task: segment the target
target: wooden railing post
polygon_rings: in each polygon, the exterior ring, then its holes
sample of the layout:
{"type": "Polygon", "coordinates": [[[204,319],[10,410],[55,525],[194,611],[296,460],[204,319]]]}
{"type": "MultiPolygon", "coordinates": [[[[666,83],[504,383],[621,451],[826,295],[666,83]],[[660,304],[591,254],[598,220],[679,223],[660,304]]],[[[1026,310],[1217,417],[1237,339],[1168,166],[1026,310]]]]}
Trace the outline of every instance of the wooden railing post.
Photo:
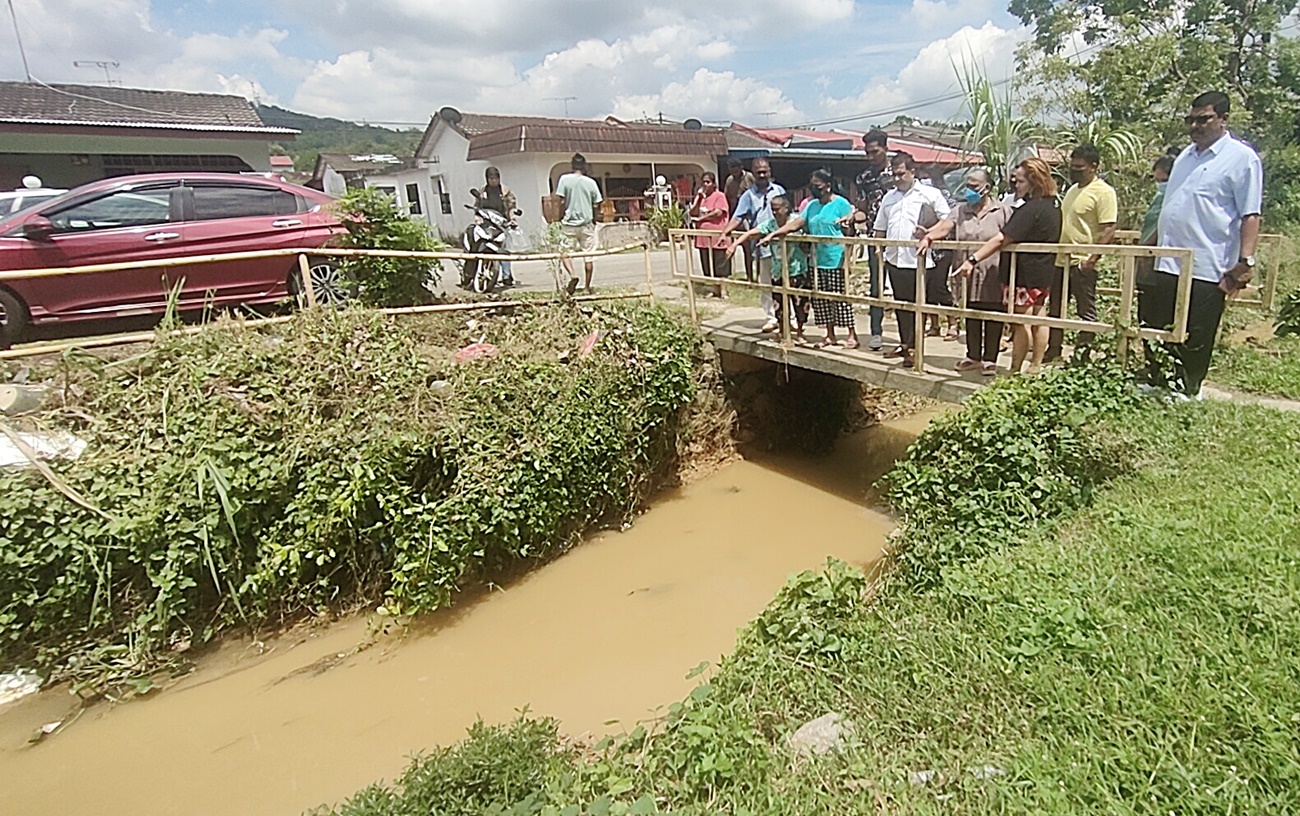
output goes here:
{"type": "Polygon", "coordinates": [[[298,255],[298,264],[301,284],[305,301],[308,308],[314,308],[318,305],[315,291],[312,283],[310,271],[310,263],[307,255],[304,253],[298,255]]]}
{"type": "Polygon", "coordinates": [[[683,244],[686,250],[686,267],[689,313],[692,323],[698,324],[699,320],[697,310],[694,268],[694,255],[691,251],[690,243],[689,239],[683,236],[683,244]]]}
{"type": "Polygon", "coordinates": [[[647,287],[647,293],[652,304],[655,297],[650,243],[648,240],[643,247],[643,254],[647,287]]]}
{"type": "Polygon", "coordinates": [[[1118,343],[1118,354],[1121,367],[1127,368],[1129,359],[1131,339],[1135,337],[1133,330],[1133,302],[1135,290],[1136,264],[1136,257],[1125,253],[1121,256],[1120,275],[1120,310],[1119,315],[1120,335],[1118,343]]]}
{"type": "Polygon", "coordinates": [[[925,255],[918,253],[914,288],[915,292],[914,313],[915,339],[915,347],[913,351],[913,368],[919,373],[924,372],[925,347],[925,315],[922,310],[926,304],[926,276],[925,255]]]}
{"type": "Polygon", "coordinates": [[[782,239],[778,241],[781,257],[781,288],[782,308],[778,310],[774,307],[774,314],[779,314],[782,342],[783,347],[789,349],[792,345],[790,334],[790,322],[794,315],[793,297],[791,293],[791,283],[789,271],[789,248],[786,240],[782,239]]]}

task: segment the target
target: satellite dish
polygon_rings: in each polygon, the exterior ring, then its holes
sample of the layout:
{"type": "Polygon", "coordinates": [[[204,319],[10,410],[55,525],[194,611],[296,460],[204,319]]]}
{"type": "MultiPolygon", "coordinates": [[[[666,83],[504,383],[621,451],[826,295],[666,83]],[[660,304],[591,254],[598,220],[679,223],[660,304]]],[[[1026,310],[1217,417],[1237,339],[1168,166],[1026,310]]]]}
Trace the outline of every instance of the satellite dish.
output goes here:
{"type": "Polygon", "coordinates": [[[703,126],[700,120],[693,118],[689,118],[682,124],[685,131],[701,131],[703,126]]]}
{"type": "Polygon", "coordinates": [[[462,114],[456,109],[449,106],[441,108],[438,112],[438,117],[450,124],[458,124],[462,119],[462,114]]]}

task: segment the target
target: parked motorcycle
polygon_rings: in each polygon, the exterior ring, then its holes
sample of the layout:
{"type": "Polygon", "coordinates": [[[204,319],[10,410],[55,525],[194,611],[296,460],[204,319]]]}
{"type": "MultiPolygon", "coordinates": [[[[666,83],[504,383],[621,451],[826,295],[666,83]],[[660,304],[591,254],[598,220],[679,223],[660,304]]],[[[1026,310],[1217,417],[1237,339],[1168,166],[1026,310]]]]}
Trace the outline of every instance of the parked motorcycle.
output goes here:
{"type": "MultiPolygon", "coordinates": [[[[499,255],[503,260],[490,260],[468,259],[463,262],[461,273],[461,286],[481,294],[492,292],[497,286],[501,277],[501,263],[508,258],[506,243],[511,224],[505,216],[495,210],[469,204],[465,207],[474,211],[474,220],[463,233],[461,242],[463,250],[468,254],[489,255],[499,255]]],[[[475,189],[470,190],[477,202],[480,193],[475,189]]],[[[515,209],[514,216],[522,215],[522,210],[515,209]]]]}

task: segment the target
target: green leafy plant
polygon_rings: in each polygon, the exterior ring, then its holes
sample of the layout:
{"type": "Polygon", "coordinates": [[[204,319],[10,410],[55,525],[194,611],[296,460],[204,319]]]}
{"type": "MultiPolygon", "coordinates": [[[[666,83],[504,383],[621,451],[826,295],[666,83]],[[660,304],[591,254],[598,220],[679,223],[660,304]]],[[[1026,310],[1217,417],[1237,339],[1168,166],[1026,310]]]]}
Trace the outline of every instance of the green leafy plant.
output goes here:
{"type": "Polygon", "coordinates": [[[1282,337],[1292,335],[1300,335],[1300,290],[1296,290],[1287,296],[1280,307],[1274,321],[1275,327],[1275,336],[1282,337]]]}
{"type": "MultiPolygon", "coordinates": [[[[346,229],[339,242],[342,248],[430,252],[446,249],[445,245],[433,236],[427,226],[402,213],[392,197],[374,188],[351,189],[334,205],[339,219],[346,229]]],[[[359,300],[369,305],[384,307],[403,306],[429,302],[431,298],[430,286],[439,282],[440,265],[436,260],[416,258],[360,257],[345,259],[340,265],[344,274],[357,282],[359,300]]]]}
{"type": "Polygon", "coordinates": [[[895,550],[893,579],[921,588],[938,585],[948,569],[1009,545],[1033,524],[1085,504],[1097,483],[1114,474],[1123,463],[1122,450],[1091,430],[1092,420],[1138,401],[1126,377],[1113,368],[1053,369],[1038,377],[1003,380],[975,395],[961,413],[938,419],[914,445],[909,456],[883,479],[891,503],[901,516],[901,545],[895,550]]]}
{"type": "Polygon", "coordinates": [[[646,221],[650,228],[660,241],[666,241],[669,230],[685,227],[686,221],[686,210],[679,204],[674,202],[665,207],[652,207],[646,221]]]}
{"type": "Polygon", "coordinates": [[[953,64],[964,97],[963,107],[969,119],[963,131],[962,144],[965,150],[981,152],[985,166],[990,168],[999,189],[1007,189],[1012,167],[1025,156],[1040,134],[1040,128],[1036,123],[1017,114],[1010,87],[1004,87],[1001,91],[969,60],[959,65],[953,64]]]}
{"type": "Polygon", "coordinates": [[[257,331],[219,322],[195,336],[162,335],[144,353],[115,363],[89,355],[71,356],[49,375],[63,399],[29,421],[85,438],[90,448],[77,462],[59,464],[59,478],[97,510],[79,506],[35,471],[5,469],[0,483],[0,664],[37,667],[102,688],[140,677],[175,658],[178,643],[203,643],[229,627],[272,626],[313,610],[381,600],[396,615],[450,604],[460,586],[560,552],[590,528],[622,523],[674,467],[684,412],[694,397],[697,337],[691,327],[659,308],[621,305],[583,312],[551,307],[481,322],[471,330],[453,316],[392,318],[356,309],[301,312],[288,324],[257,331]],[[454,351],[485,336],[500,350],[493,358],[455,365],[454,351]],[[575,352],[594,332],[600,339],[585,358],[575,352]]]}

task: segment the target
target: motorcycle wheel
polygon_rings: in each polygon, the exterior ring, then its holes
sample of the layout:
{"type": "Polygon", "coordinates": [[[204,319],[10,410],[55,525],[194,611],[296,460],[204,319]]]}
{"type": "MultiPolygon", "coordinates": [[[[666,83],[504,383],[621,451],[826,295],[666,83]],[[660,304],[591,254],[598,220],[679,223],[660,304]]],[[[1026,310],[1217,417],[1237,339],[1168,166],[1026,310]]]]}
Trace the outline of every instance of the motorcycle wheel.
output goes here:
{"type": "Polygon", "coordinates": [[[463,262],[461,269],[461,284],[462,288],[470,288],[472,282],[477,275],[478,261],[474,260],[467,260],[463,262]]]}
{"type": "Polygon", "coordinates": [[[481,261],[478,265],[478,272],[473,276],[472,288],[475,293],[484,294],[492,292],[497,284],[500,272],[500,262],[493,260],[481,261]]]}

